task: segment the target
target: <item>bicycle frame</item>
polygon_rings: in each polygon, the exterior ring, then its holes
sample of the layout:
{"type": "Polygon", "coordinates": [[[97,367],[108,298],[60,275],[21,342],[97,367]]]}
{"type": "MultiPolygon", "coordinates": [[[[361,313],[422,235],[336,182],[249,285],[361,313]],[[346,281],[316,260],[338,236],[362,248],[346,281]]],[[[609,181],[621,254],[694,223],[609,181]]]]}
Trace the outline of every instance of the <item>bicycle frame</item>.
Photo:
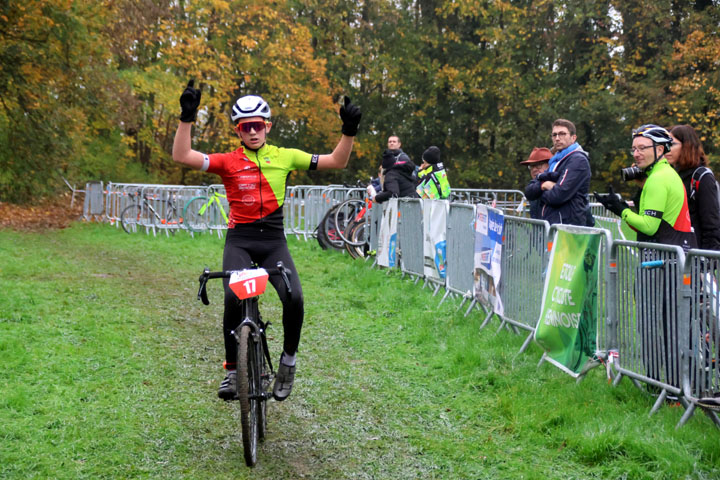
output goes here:
{"type": "Polygon", "coordinates": [[[217,203],[218,208],[226,225],[229,220],[221,201],[219,200],[222,198],[227,198],[227,196],[214,191],[209,198],[208,203],[199,210],[200,215],[204,214],[205,210],[211,206],[213,202],[217,203]]]}

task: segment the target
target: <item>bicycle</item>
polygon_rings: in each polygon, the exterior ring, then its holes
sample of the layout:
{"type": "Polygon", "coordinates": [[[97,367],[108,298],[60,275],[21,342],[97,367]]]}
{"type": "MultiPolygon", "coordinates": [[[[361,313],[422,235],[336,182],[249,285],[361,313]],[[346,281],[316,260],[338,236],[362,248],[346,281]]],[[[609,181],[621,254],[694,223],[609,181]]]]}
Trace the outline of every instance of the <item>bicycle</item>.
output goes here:
{"type": "Polygon", "coordinates": [[[343,202],[335,208],[334,219],[337,231],[337,235],[344,243],[344,247],[353,258],[365,257],[369,244],[369,236],[370,226],[368,214],[372,206],[372,200],[366,198],[364,199],[350,199],[343,202]]]}
{"type": "Polygon", "coordinates": [[[167,203],[166,207],[160,210],[164,210],[165,215],[161,215],[153,206],[151,202],[157,199],[157,195],[143,194],[137,192],[132,194],[138,201],[124,208],[120,216],[120,223],[124,231],[129,234],[137,232],[138,225],[148,227],[150,226],[161,225],[165,226],[167,231],[174,234],[177,227],[182,225],[183,221],[182,217],[176,220],[177,214],[177,208],[169,195],[167,200],[159,200],[167,203]]]}
{"type": "Polygon", "coordinates": [[[184,225],[192,232],[200,233],[220,224],[220,218],[224,220],[223,226],[227,226],[228,218],[221,199],[226,199],[227,195],[214,191],[208,196],[197,196],[190,199],[184,206],[183,213],[184,225]]]}
{"type": "Polygon", "coordinates": [[[258,442],[264,440],[267,427],[267,400],[272,397],[270,389],[275,373],[270,357],[266,334],[271,322],[263,322],[259,311],[258,299],[264,292],[270,275],[281,275],[288,293],[292,292],[289,277],[292,272],[279,261],[274,269],[255,268],[211,273],[206,267],[199,278],[200,285],[198,297],[205,305],[209,305],[206,288],[207,280],[217,278],[230,278],[230,287],[237,296],[240,303],[243,320],[233,332],[237,343],[237,391],[235,399],[240,402],[242,435],[245,461],[248,466],[254,466],[257,461],[258,442]]]}

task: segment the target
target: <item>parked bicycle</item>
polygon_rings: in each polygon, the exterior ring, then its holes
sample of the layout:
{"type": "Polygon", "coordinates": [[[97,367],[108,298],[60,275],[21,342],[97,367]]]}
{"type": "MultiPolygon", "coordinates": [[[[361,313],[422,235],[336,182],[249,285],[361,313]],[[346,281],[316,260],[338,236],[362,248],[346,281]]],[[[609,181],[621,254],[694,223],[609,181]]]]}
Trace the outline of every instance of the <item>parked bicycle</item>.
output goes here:
{"type": "Polygon", "coordinates": [[[228,218],[222,200],[227,198],[227,196],[216,191],[214,191],[208,196],[197,196],[190,199],[184,206],[183,213],[184,224],[191,232],[203,232],[215,226],[226,226],[228,222],[228,218]],[[221,217],[223,223],[220,222],[221,217]]]}
{"type": "Polygon", "coordinates": [[[280,275],[283,279],[287,292],[291,293],[290,279],[291,271],[278,261],[276,269],[254,268],[250,269],[219,272],[210,272],[206,267],[199,279],[200,285],[198,297],[205,305],[209,304],[206,288],[207,280],[217,278],[229,278],[230,287],[237,296],[241,306],[241,314],[243,319],[233,333],[237,343],[237,392],[234,399],[240,402],[242,435],[245,461],[248,466],[253,466],[257,461],[258,442],[264,439],[267,428],[267,400],[273,396],[270,390],[275,373],[270,357],[267,341],[266,331],[271,323],[262,321],[257,300],[264,292],[270,275],[280,275]]]}
{"type": "Polygon", "coordinates": [[[182,226],[183,220],[179,213],[178,209],[170,196],[165,199],[153,194],[143,194],[139,191],[131,195],[136,198],[136,202],[124,208],[120,216],[120,223],[123,229],[127,233],[136,233],[138,226],[166,228],[166,231],[174,234],[176,230],[182,226]]]}
{"type": "Polygon", "coordinates": [[[350,199],[343,202],[336,207],[333,215],[338,237],[344,242],[344,247],[353,258],[365,257],[369,247],[369,233],[370,229],[369,216],[369,212],[372,207],[372,201],[368,198],[363,199],[350,199]]]}

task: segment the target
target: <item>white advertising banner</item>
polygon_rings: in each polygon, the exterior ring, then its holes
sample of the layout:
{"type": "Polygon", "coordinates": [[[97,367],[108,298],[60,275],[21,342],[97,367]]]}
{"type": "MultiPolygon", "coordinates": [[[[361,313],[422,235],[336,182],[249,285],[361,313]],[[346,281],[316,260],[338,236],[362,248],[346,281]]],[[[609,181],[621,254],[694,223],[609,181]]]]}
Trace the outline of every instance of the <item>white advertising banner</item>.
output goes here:
{"type": "Polygon", "coordinates": [[[449,204],[446,200],[438,200],[424,199],[423,202],[424,247],[423,245],[424,261],[424,273],[425,277],[443,283],[446,276],[446,226],[449,204]]]}
{"type": "Polygon", "coordinates": [[[396,267],[397,230],[398,210],[398,202],[397,198],[390,198],[384,208],[382,220],[379,229],[377,259],[378,265],[385,267],[396,267]]]}

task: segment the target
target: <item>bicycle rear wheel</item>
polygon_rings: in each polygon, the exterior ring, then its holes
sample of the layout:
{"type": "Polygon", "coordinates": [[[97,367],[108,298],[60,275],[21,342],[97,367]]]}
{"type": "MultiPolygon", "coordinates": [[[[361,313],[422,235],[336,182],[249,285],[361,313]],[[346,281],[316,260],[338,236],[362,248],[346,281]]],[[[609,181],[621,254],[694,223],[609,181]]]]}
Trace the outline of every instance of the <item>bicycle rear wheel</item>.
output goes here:
{"type": "Polygon", "coordinates": [[[344,243],[338,234],[338,229],[335,223],[335,213],[340,204],[338,204],[326,212],[319,224],[317,230],[317,235],[318,241],[323,249],[333,249],[342,250],[344,247],[344,243]]]}
{"type": "Polygon", "coordinates": [[[238,397],[241,409],[241,420],[245,465],[254,466],[257,460],[258,441],[260,437],[260,432],[262,401],[261,382],[258,365],[260,360],[257,356],[258,349],[257,344],[253,338],[250,326],[245,325],[241,329],[238,340],[238,375],[237,379],[238,385],[238,397]]]}
{"type": "Polygon", "coordinates": [[[183,224],[192,232],[198,232],[198,233],[206,231],[210,226],[211,205],[208,204],[208,197],[199,196],[193,198],[187,202],[183,210],[183,224]]]}
{"type": "Polygon", "coordinates": [[[133,204],[126,207],[122,212],[120,216],[120,222],[123,229],[128,234],[137,232],[137,228],[141,221],[142,211],[141,207],[137,204],[133,204]]]}

